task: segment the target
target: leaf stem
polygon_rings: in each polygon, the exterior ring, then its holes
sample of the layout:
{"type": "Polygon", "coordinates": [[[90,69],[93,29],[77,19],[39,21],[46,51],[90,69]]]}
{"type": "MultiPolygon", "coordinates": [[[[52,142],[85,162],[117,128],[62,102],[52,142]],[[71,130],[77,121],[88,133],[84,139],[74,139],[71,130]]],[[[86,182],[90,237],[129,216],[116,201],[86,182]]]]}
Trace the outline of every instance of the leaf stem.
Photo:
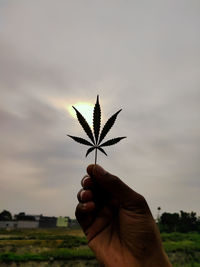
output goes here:
{"type": "Polygon", "coordinates": [[[97,148],[95,148],[95,166],[97,162],[97,148]]]}

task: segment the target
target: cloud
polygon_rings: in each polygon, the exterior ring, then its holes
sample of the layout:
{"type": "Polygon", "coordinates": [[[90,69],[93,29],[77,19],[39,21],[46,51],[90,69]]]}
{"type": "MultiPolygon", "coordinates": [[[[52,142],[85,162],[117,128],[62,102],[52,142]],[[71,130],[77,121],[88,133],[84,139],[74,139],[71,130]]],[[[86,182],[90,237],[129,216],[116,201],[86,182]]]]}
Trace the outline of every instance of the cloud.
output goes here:
{"type": "Polygon", "coordinates": [[[199,14],[200,5],[198,1],[167,1],[163,3],[158,1],[138,3],[134,1],[120,2],[115,1],[86,3],[81,1],[37,1],[23,1],[1,2],[0,31],[0,112],[1,132],[0,147],[1,151],[0,160],[1,203],[13,212],[24,210],[28,212],[74,216],[74,210],[77,202],[76,195],[87,164],[93,162],[92,154],[85,160],[85,148],[67,138],[66,134],[85,136],[78,124],[67,112],[66,107],[80,101],[94,103],[99,93],[104,121],[120,108],[124,108],[108,137],[127,136],[119,145],[107,148],[108,158],[98,154],[98,162],[110,171],[119,176],[134,189],[146,197],[154,213],[158,205],[167,210],[190,209],[200,212],[199,208],[196,204],[199,194],[199,145],[200,141],[199,116],[200,85],[199,64],[199,25],[200,21],[199,14]],[[189,201],[185,201],[186,194],[194,196],[189,201]]]}

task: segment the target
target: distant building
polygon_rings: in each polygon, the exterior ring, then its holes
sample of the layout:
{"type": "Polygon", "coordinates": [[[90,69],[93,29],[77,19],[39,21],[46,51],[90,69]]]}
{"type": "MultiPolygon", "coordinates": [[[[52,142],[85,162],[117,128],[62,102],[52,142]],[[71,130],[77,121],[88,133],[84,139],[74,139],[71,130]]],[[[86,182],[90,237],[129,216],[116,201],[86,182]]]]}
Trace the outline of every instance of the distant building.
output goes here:
{"type": "Polygon", "coordinates": [[[39,228],[55,228],[57,223],[57,219],[56,217],[40,216],[39,224],[39,228]]]}
{"type": "Polygon", "coordinates": [[[17,228],[24,229],[29,229],[38,228],[39,224],[38,215],[28,215],[24,213],[26,212],[20,212],[20,213],[15,215],[14,217],[16,221],[17,225],[17,228]]]}
{"type": "Polygon", "coordinates": [[[38,228],[39,224],[39,222],[37,221],[32,221],[24,220],[26,221],[21,220],[17,222],[17,228],[24,229],[31,229],[38,228]]]}
{"type": "MultiPolygon", "coordinates": [[[[71,219],[67,216],[63,217],[62,216],[56,217],[52,217],[40,215],[34,215],[26,214],[25,212],[21,212],[18,214],[14,215],[14,219],[12,220],[12,216],[10,216],[11,219],[4,219],[5,215],[1,221],[0,219],[0,228],[5,228],[3,229],[9,228],[13,229],[14,228],[24,229],[45,228],[67,227],[74,228],[80,228],[80,226],[77,221],[76,219],[71,219]]],[[[4,216],[5,210],[3,214],[4,216]]]]}
{"type": "Polygon", "coordinates": [[[14,215],[15,220],[22,220],[27,221],[25,220],[30,221],[39,221],[41,216],[42,216],[42,214],[38,215],[34,215],[30,214],[32,215],[26,214],[25,212],[21,212],[18,214],[14,215]]]}
{"type": "Polygon", "coordinates": [[[18,222],[16,221],[0,221],[0,228],[9,229],[17,228],[18,226],[18,222]]]}
{"type": "Polygon", "coordinates": [[[68,219],[70,218],[66,217],[59,216],[57,219],[57,220],[56,226],[59,227],[68,227],[68,219]]]}
{"type": "Polygon", "coordinates": [[[80,228],[80,225],[76,219],[70,219],[69,217],[69,224],[68,224],[70,228],[80,228]]]}
{"type": "Polygon", "coordinates": [[[37,221],[0,221],[0,228],[9,229],[19,228],[22,229],[27,229],[38,228],[39,222],[37,221]]]}

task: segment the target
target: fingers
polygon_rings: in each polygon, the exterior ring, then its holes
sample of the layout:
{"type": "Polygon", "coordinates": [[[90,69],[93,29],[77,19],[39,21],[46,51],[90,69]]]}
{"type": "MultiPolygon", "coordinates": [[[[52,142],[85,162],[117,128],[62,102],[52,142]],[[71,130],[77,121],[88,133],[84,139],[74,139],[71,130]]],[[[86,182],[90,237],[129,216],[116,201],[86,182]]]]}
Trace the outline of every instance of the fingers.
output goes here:
{"type": "Polygon", "coordinates": [[[88,188],[92,188],[94,186],[94,182],[89,175],[85,175],[81,181],[81,184],[83,188],[87,189],[88,188]]]}
{"type": "Polygon", "coordinates": [[[93,213],[95,209],[95,204],[93,200],[93,194],[91,190],[91,189],[93,186],[93,182],[91,178],[87,175],[85,176],[84,176],[81,182],[81,184],[83,188],[78,192],[77,196],[79,203],[76,208],[75,215],[79,223],[85,232],[90,225],[93,221],[94,217],[93,213]]]}
{"type": "Polygon", "coordinates": [[[95,208],[95,203],[92,201],[88,201],[90,202],[83,203],[79,203],[76,208],[76,213],[80,213],[78,214],[82,213],[85,214],[83,213],[88,213],[94,210],[95,208]]]}
{"type": "MultiPolygon", "coordinates": [[[[84,213],[93,211],[95,208],[95,204],[93,200],[93,194],[91,190],[87,189],[82,189],[78,192],[77,196],[79,203],[77,207],[77,212],[81,212],[84,213]]],[[[84,186],[84,181],[83,184],[84,186]]]]}
{"type": "Polygon", "coordinates": [[[95,209],[95,205],[94,202],[90,201],[90,202],[83,203],[79,203],[76,208],[75,215],[78,221],[86,235],[87,235],[87,232],[86,232],[88,228],[92,223],[94,219],[93,210],[95,209]]]}
{"type": "Polygon", "coordinates": [[[133,192],[126,184],[121,181],[118,177],[111,174],[98,165],[89,165],[87,169],[88,174],[93,178],[94,178],[97,183],[106,191],[113,195],[117,196],[124,195],[123,198],[130,190],[133,192]]]}
{"type": "Polygon", "coordinates": [[[93,182],[89,175],[85,175],[87,176],[84,176],[81,182],[81,184],[83,188],[78,192],[77,196],[79,203],[76,208],[75,215],[85,234],[88,228],[92,223],[94,219],[94,213],[93,215],[95,208],[95,204],[93,200],[93,194],[91,190],[91,189],[93,186],[93,182]]]}
{"type": "Polygon", "coordinates": [[[93,194],[91,190],[89,190],[81,189],[78,193],[77,195],[78,201],[82,203],[90,201],[92,201],[93,197],[93,194]]]}
{"type": "Polygon", "coordinates": [[[130,206],[146,205],[146,203],[143,197],[132,189],[118,178],[118,177],[111,174],[98,165],[89,165],[87,169],[87,171],[90,177],[92,177],[93,183],[95,182],[99,185],[101,189],[108,193],[111,196],[119,200],[119,202],[128,208],[130,206]]]}

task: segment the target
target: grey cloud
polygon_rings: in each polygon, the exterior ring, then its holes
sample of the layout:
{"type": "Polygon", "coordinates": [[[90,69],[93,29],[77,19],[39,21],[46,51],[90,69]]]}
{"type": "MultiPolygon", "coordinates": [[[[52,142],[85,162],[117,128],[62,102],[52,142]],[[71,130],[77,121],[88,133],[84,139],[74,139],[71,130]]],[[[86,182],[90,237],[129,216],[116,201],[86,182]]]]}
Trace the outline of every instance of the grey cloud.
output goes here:
{"type": "Polygon", "coordinates": [[[64,101],[68,104],[83,101],[94,103],[99,92],[104,121],[121,107],[123,110],[108,137],[127,136],[118,146],[107,149],[109,158],[99,155],[99,161],[105,168],[119,176],[133,188],[146,196],[153,211],[159,206],[172,211],[190,208],[200,212],[196,204],[199,194],[199,145],[200,141],[199,116],[200,85],[199,64],[199,26],[200,22],[199,15],[200,6],[199,1],[157,1],[105,1],[88,3],[80,1],[45,1],[8,1],[1,6],[0,53],[0,110],[1,132],[0,149],[2,194],[0,200],[6,204],[4,208],[21,211],[19,206],[23,209],[58,215],[67,213],[73,217],[76,201],[76,192],[79,188],[80,180],[88,163],[93,162],[93,154],[85,159],[85,147],[74,143],[66,138],[66,133],[84,136],[83,132],[62,106],[54,102],[64,101]],[[194,198],[188,205],[184,198],[186,193],[193,194],[194,198]],[[51,195],[56,199],[54,206],[51,200],[51,195]],[[12,191],[13,201],[7,198],[12,191]],[[16,180],[16,189],[12,184],[16,180]],[[30,193],[28,187],[33,188],[30,193]]]}

